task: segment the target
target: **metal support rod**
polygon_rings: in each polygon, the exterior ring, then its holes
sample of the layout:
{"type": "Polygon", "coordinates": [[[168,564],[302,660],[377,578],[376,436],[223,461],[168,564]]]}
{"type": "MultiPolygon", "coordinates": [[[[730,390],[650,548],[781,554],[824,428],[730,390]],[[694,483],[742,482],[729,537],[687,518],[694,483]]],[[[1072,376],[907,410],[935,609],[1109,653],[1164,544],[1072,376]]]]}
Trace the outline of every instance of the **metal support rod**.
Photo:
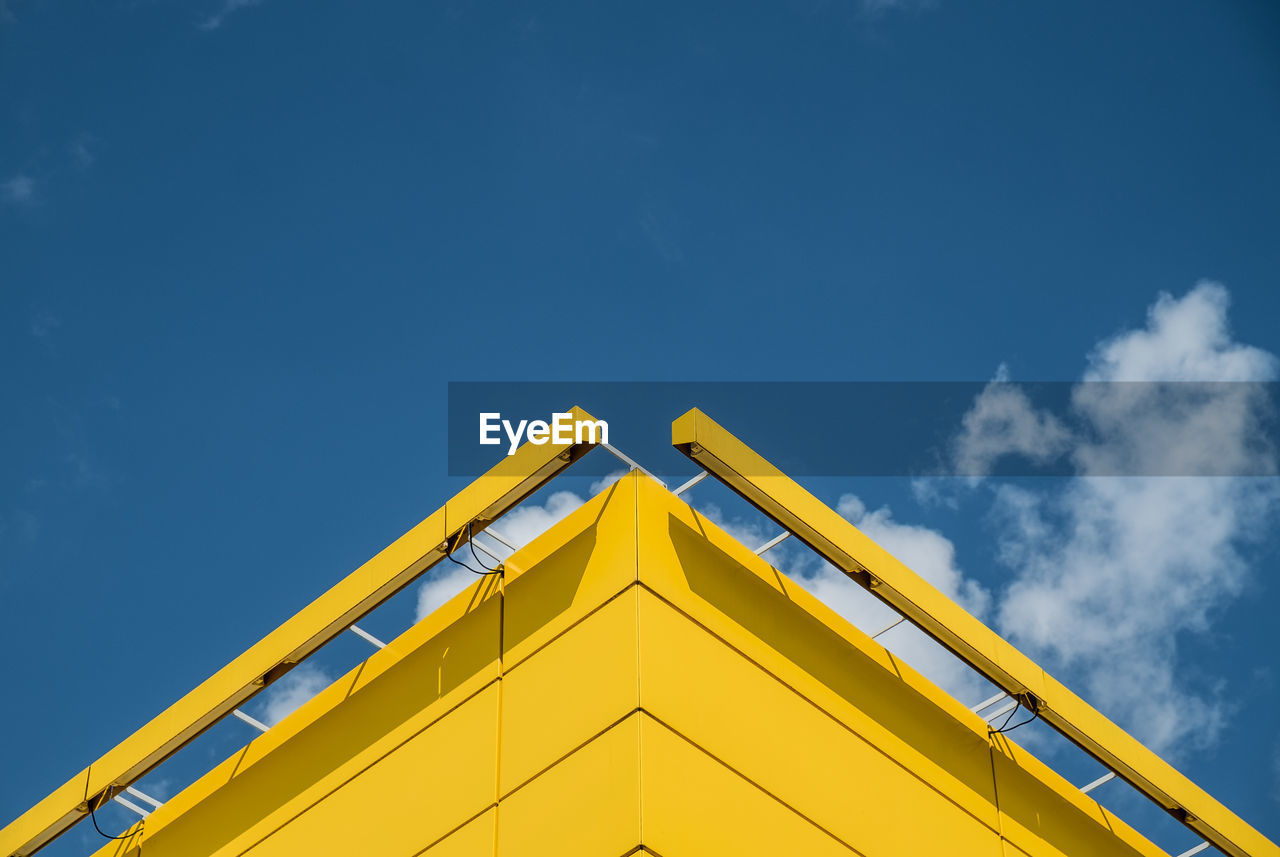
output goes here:
{"type": "Polygon", "coordinates": [[[1083,794],[1086,794],[1117,777],[1116,772],[1109,772],[1086,785],[1081,787],[1080,790],[1083,794]]]}
{"type": "Polygon", "coordinates": [[[684,493],[696,485],[708,476],[709,472],[704,470],[681,485],[672,492],[674,495],[678,496],[684,493]]]}
{"type": "Polygon", "coordinates": [[[975,706],[971,707],[970,712],[978,713],[992,705],[1010,696],[1007,692],[1002,691],[975,706]]]}
{"type": "Polygon", "coordinates": [[[754,552],[757,556],[762,555],[770,550],[788,538],[792,533],[785,531],[780,534],[759,547],[754,552]]]}
{"type": "Polygon", "coordinates": [[[630,470],[638,470],[653,479],[666,488],[666,483],[662,480],[635,461],[610,444],[606,443],[600,443],[599,446],[605,449],[625,464],[627,464],[630,470]]]}
{"type": "Polygon", "coordinates": [[[503,563],[503,559],[488,549],[481,543],[474,538],[472,538],[471,545],[473,546],[479,551],[487,556],[500,565],[503,563]]]}
{"type": "Polygon", "coordinates": [[[119,795],[115,795],[112,799],[116,802],[132,811],[144,819],[150,815],[149,811],[144,809],[131,801],[119,795]]]}
{"type": "MultiPolygon", "coordinates": [[[[493,549],[485,548],[482,543],[477,542],[477,545],[491,557],[497,558],[497,554],[493,552],[499,548],[493,546],[493,549]]],[[[503,547],[507,547],[502,542],[495,538],[493,540],[495,544],[503,547]]],[[[478,539],[480,535],[490,535],[486,532],[484,533],[476,533],[475,536],[478,539]]],[[[509,549],[508,555],[514,553],[514,549],[509,549]]],[[[499,557],[500,563],[502,561],[499,557]]]]}
{"type": "Polygon", "coordinates": [[[350,631],[379,649],[385,648],[387,644],[371,634],[362,629],[358,626],[354,624],[349,627],[350,631]]]}
{"type": "Polygon", "coordinates": [[[125,791],[130,794],[149,804],[155,809],[159,809],[163,804],[161,802],[132,786],[126,786],[125,791]]]}
{"type": "Polygon", "coordinates": [[[1202,843],[1176,856],[1179,857],[1191,857],[1204,851],[1210,847],[1210,843],[1206,842],[1202,842],[1202,843]]]}
{"type": "Polygon", "coordinates": [[[1017,700],[1012,700],[994,712],[984,717],[989,724],[1001,716],[1013,711],[1018,707],[1019,703],[1017,700]]]}
{"type": "Polygon", "coordinates": [[[906,616],[900,616],[895,620],[874,633],[870,635],[871,639],[876,639],[890,630],[891,630],[906,620],[906,616]]]}
{"type": "Polygon", "coordinates": [[[491,527],[486,527],[483,532],[491,537],[500,544],[514,552],[518,549],[511,541],[491,527]]]}
{"type": "Polygon", "coordinates": [[[238,709],[233,709],[232,714],[241,720],[263,733],[268,731],[269,727],[261,722],[250,716],[238,709]]]}

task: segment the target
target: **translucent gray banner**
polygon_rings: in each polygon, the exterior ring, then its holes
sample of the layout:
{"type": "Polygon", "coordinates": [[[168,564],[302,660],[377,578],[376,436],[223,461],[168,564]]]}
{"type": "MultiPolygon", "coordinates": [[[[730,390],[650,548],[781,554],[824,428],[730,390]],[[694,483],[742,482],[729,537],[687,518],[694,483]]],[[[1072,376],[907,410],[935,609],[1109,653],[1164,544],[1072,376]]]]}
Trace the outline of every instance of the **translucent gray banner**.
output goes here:
{"type": "MultiPolygon", "coordinates": [[[[608,441],[655,473],[676,476],[689,473],[690,463],[670,447],[670,422],[696,406],[788,474],[799,476],[1013,477],[1018,476],[1154,476],[1263,477],[1276,475],[1279,432],[1276,382],[999,382],[452,382],[448,391],[448,473],[455,476],[479,476],[533,430],[536,439],[554,430],[555,415],[577,405],[608,426],[608,441]]],[[[600,474],[618,468],[615,458],[591,454],[574,471],[600,474]]]]}

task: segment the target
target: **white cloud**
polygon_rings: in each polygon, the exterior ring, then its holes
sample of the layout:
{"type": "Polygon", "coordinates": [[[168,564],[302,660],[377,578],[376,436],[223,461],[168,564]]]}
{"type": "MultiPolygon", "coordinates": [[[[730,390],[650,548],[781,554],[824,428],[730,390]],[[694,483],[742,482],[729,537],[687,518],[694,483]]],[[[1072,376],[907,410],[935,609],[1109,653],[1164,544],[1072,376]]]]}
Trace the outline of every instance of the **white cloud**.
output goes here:
{"type": "Polygon", "coordinates": [[[426,578],[419,587],[415,617],[415,622],[421,621],[476,580],[477,575],[460,566],[447,562],[438,565],[428,573],[426,578]]]}
{"type": "MultiPolygon", "coordinates": [[[[1274,480],[1200,476],[1166,477],[1100,476],[1148,467],[1152,455],[1161,468],[1221,472],[1223,466],[1274,473],[1274,453],[1257,444],[1263,402],[1257,385],[1207,385],[1204,396],[1186,398],[1175,411],[1149,387],[1110,383],[1078,383],[1072,394],[1075,433],[1034,407],[1012,387],[1003,371],[976,401],[952,452],[986,466],[1006,454],[1045,460],[1064,455],[1079,477],[1058,482],[987,485],[992,499],[991,520],[998,525],[997,560],[1013,573],[1010,584],[994,596],[961,573],[951,541],[935,530],[897,522],[887,507],[871,511],[854,495],[842,496],[837,511],[974,615],[989,623],[1157,751],[1170,755],[1211,746],[1234,711],[1220,681],[1197,675],[1178,650],[1191,638],[1212,633],[1214,620],[1243,590],[1249,570],[1241,549],[1270,527],[1280,503],[1274,480]]],[[[1145,326],[1107,339],[1089,353],[1083,381],[1271,381],[1280,373],[1275,356],[1233,340],[1228,323],[1229,294],[1220,285],[1202,283],[1180,299],[1162,293],[1151,308],[1145,326]]],[[[849,620],[870,633],[887,625],[895,614],[831,566],[806,564],[799,554],[776,563],[849,620]]],[[[986,694],[986,682],[914,628],[904,623],[879,641],[960,700],[975,701],[986,694]]],[[[931,481],[913,486],[918,500],[936,503],[940,496],[931,481]]],[[[767,534],[741,525],[729,531],[751,545],[767,534]]]]}
{"type": "Polygon", "coordinates": [[[303,663],[293,669],[270,686],[264,693],[265,700],[262,719],[267,726],[274,726],[334,681],[318,666],[308,663],[303,663]]]}
{"type": "Polygon", "coordinates": [[[1202,282],[1180,300],[1162,292],[1149,310],[1146,329],[1122,333],[1102,343],[1090,353],[1084,384],[1076,386],[1071,400],[1074,411],[1086,419],[1098,441],[1078,445],[1073,454],[1079,472],[1086,475],[1124,472],[1211,473],[1255,471],[1260,464],[1274,473],[1274,450],[1266,449],[1260,428],[1265,390],[1253,383],[1210,383],[1194,388],[1196,395],[1169,396],[1161,384],[1112,382],[1253,382],[1274,380],[1280,370],[1280,360],[1264,350],[1233,341],[1228,323],[1229,293],[1220,284],[1202,282]]]}
{"type": "Polygon", "coordinates": [[[1039,463],[1054,461],[1071,447],[1071,433],[1051,414],[1037,411],[1024,391],[1019,387],[1010,385],[1007,367],[1002,364],[994,380],[983,390],[962,420],[961,430],[952,444],[952,456],[957,471],[963,474],[988,474],[993,464],[1005,455],[1018,455],[1039,463]]]}
{"type": "MultiPolygon", "coordinates": [[[[1172,411],[1156,386],[1087,382],[1074,388],[1071,407],[1086,429],[1067,452],[1080,477],[1052,488],[1003,485],[994,488],[993,519],[1000,525],[999,560],[1016,575],[994,611],[998,629],[1081,688],[1085,696],[1161,753],[1212,746],[1231,711],[1218,685],[1190,680],[1181,667],[1179,646],[1188,636],[1208,634],[1215,616],[1241,593],[1249,569],[1240,551],[1276,513],[1278,495],[1272,480],[1202,476],[1124,477],[1099,475],[1176,467],[1189,473],[1228,466],[1274,471],[1274,455],[1258,447],[1259,388],[1248,385],[1212,385],[1203,397],[1181,401],[1172,411]]],[[[1098,345],[1089,356],[1085,382],[1154,381],[1262,381],[1276,378],[1278,360],[1267,352],[1233,341],[1228,324],[1229,295],[1221,285],[1202,283],[1179,300],[1162,293],[1150,309],[1145,328],[1120,333],[1098,345]]],[[[1005,435],[1008,453],[1026,453],[1017,436],[1005,435]]],[[[999,454],[999,433],[985,452],[999,454]]]]}
{"type": "Polygon", "coordinates": [[[262,0],[224,0],[223,4],[218,11],[207,17],[199,24],[200,29],[207,31],[218,30],[229,16],[242,9],[258,5],[262,0]]]}
{"type": "Polygon", "coordinates": [[[1261,349],[1235,342],[1230,331],[1228,315],[1230,296],[1224,285],[1204,280],[1179,300],[1162,291],[1148,311],[1146,329],[1121,333],[1099,344],[1089,355],[1089,365],[1084,381],[1253,381],[1274,379],[1280,364],[1275,356],[1261,349]]]}
{"type": "Polygon", "coordinates": [[[552,493],[542,505],[526,504],[519,506],[506,515],[494,526],[517,548],[523,547],[583,504],[586,500],[574,492],[565,490],[552,493]]]}
{"type": "Polygon", "coordinates": [[[71,141],[67,149],[73,164],[80,169],[89,169],[96,161],[96,156],[91,146],[95,141],[91,135],[81,134],[71,141]]]}
{"type": "Polygon", "coordinates": [[[30,202],[34,199],[35,185],[34,179],[24,173],[20,173],[0,184],[0,191],[7,202],[18,204],[30,202]]]}

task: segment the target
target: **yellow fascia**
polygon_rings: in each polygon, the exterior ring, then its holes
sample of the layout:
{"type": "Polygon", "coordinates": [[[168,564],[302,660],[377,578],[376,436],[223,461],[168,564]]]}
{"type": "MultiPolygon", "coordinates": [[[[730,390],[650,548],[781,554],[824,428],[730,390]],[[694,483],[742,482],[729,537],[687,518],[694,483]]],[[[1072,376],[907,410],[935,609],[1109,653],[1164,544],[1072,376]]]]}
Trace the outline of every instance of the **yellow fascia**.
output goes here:
{"type": "MultiPolygon", "coordinates": [[[[1005,843],[1035,857],[1062,853],[1158,857],[1164,852],[1005,736],[990,736],[986,722],[730,535],[650,479],[636,479],[640,598],[641,703],[646,713],[804,814],[868,854],[894,853],[910,840],[918,853],[985,854],[1005,843]],[[909,838],[902,827],[859,825],[851,807],[861,811],[869,796],[885,810],[912,805],[924,812],[922,791],[912,779],[987,828],[980,831],[933,798],[930,824],[913,827],[909,838]],[[882,754],[902,769],[873,775],[851,752],[870,760],[882,754]],[[1032,819],[1058,825],[1058,840],[1071,843],[1064,853],[1037,831],[1032,819]],[[1041,797],[1030,811],[1007,801],[1009,794],[1032,789],[1041,797]],[[737,661],[748,662],[774,679],[763,682],[737,661]]],[[[645,841],[664,853],[663,843],[645,841]]]]}
{"type": "Polygon", "coordinates": [[[692,409],[672,423],[673,445],[836,567],[907,618],[995,684],[1039,712],[1041,718],[1161,806],[1219,850],[1233,857],[1280,857],[1279,848],[1146,747],[1054,679],[1031,660],[698,409],[692,409]]]}
{"type": "MultiPolygon", "coordinates": [[[[475,534],[541,487],[592,448],[592,443],[536,445],[525,444],[437,510],[294,616],[0,831],[0,855],[27,856],[43,847],[123,789],[141,777],[396,592],[444,558],[445,551],[465,537],[468,522],[475,534]]],[[[595,419],[577,407],[570,410],[575,420],[595,419]]]]}

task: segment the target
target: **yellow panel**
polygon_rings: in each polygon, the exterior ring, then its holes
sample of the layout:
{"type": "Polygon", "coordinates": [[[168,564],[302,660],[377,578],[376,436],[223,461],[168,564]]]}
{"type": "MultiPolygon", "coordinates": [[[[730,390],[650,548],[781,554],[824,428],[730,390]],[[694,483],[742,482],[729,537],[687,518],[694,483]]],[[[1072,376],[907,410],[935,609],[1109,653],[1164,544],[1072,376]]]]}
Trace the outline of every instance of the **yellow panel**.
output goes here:
{"type": "Polygon", "coordinates": [[[654,720],[641,715],[643,841],[646,846],[663,855],[732,855],[736,857],[799,855],[806,857],[848,856],[855,851],[654,720]]]}
{"type": "MultiPolygon", "coordinates": [[[[998,857],[1000,850],[995,809],[987,800],[969,801],[983,809],[988,825],[952,802],[922,778],[905,765],[921,768],[919,752],[895,759],[854,732],[646,591],[640,602],[643,707],[650,714],[869,857],[894,857],[901,854],[951,854],[966,857],[998,857]]],[[[886,694],[884,680],[866,687],[866,696],[881,695],[874,703],[889,723],[915,718],[922,734],[956,735],[948,715],[932,706],[924,707],[901,691],[886,694]]],[[[968,776],[975,778],[982,793],[990,795],[991,767],[987,743],[971,741],[968,776]]]]}
{"type": "Polygon", "coordinates": [[[503,800],[499,808],[498,857],[563,857],[569,855],[620,857],[640,845],[640,776],[639,741],[640,717],[637,713],[608,731],[503,800]]]}
{"type": "Polygon", "coordinates": [[[462,827],[450,833],[447,837],[433,845],[423,853],[426,857],[493,857],[495,848],[497,810],[494,806],[462,827]]]}
{"type": "Polygon", "coordinates": [[[1164,852],[1047,767],[1004,735],[993,738],[993,764],[1000,801],[1001,823],[1004,836],[1029,857],[1164,857],[1164,852]]]}
{"type": "Polygon", "coordinates": [[[496,580],[487,577],[464,591],[233,756],[164,804],[147,819],[144,842],[148,856],[174,842],[178,849],[198,847],[203,854],[238,853],[374,763],[486,686],[497,693],[500,612],[496,580]]]}
{"type": "Polygon", "coordinates": [[[1184,818],[1187,825],[1231,857],[1280,857],[1280,849],[1159,757],[1052,678],[1030,660],[830,508],[825,505],[696,408],[674,421],[672,428],[672,443],[846,574],[903,614],[1004,690],[1034,702],[1043,719],[1168,810],[1184,818]]]}
{"type": "Polygon", "coordinates": [[[961,704],[893,656],[799,586],[650,480],[639,488],[641,583],[686,613],[872,743],[901,760],[955,802],[993,827],[996,823],[986,724],[961,704]]]}
{"type": "Polygon", "coordinates": [[[798,635],[823,637],[830,645],[819,646],[828,661],[813,666],[820,683],[832,687],[845,668],[843,660],[852,648],[890,672],[902,672],[901,680],[985,736],[985,723],[960,703],[911,669],[903,671],[901,662],[809,592],[653,481],[645,479],[638,482],[639,561],[643,583],[702,623],[728,618],[731,644],[745,646],[763,663],[810,662],[815,658],[796,658],[813,647],[792,645],[798,635]],[[757,591],[757,597],[742,598],[743,590],[757,591]],[[742,581],[743,568],[755,579],[742,581]]]}
{"type": "Polygon", "coordinates": [[[504,665],[509,669],[635,580],[636,544],[635,511],[635,477],[627,477],[616,482],[510,558],[505,563],[504,665]],[[537,574],[526,574],[524,570],[536,568],[537,574]]]}
{"type": "Polygon", "coordinates": [[[638,590],[634,585],[504,675],[502,683],[501,794],[509,792],[635,710],[639,704],[636,599],[638,590]]]}
{"type": "MultiPolygon", "coordinates": [[[[895,759],[990,828],[999,830],[987,728],[984,722],[746,549],[651,481],[639,485],[640,580],[654,592],[642,597],[642,704],[658,716],[686,708],[691,737],[734,765],[749,774],[766,760],[769,748],[729,750],[726,743],[737,731],[741,748],[750,748],[750,735],[736,728],[752,720],[747,714],[730,715],[731,705],[715,697],[730,694],[745,680],[737,661],[721,657],[703,679],[684,651],[692,651],[698,637],[680,636],[680,624],[667,622],[658,633],[648,630],[659,604],[686,614],[745,657],[830,714],[850,730],[895,759]],[[693,698],[726,708],[719,717],[694,712],[693,698]],[[662,663],[665,645],[673,686],[668,688],[653,671],[662,663]],[[659,702],[656,695],[666,690],[669,702],[659,702]],[[724,724],[712,731],[706,723],[724,724]]],[[[1098,835],[1111,836],[1120,853],[1160,854],[1153,845],[1114,817],[1103,815],[1097,804],[1021,749],[1018,763],[1046,797],[1037,806],[1037,812],[1056,813],[1052,825],[1080,828],[1073,834],[1085,842],[1098,835]]],[[[1020,823],[1033,824],[1025,805],[1010,804],[1005,813],[1018,812],[1020,823]]],[[[801,722],[804,715],[800,711],[774,717],[777,723],[801,722]]],[[[762,707],[763,692],[749,693],[751,709],[762,707]]],[[[869,831],[855,844],[868,848],[875,831],[869,831]]],[[[814,818],[827,825],[829,816],[814,808],[814,818]]],[[[781,726],[764,725],[758,731],[772,735],[781,726]]],[[[805,726],[797,732],[810,735],[816,727],[805,726]]],[[[826,752],[833,753],[837,745],[833,738],[826,752]]]]}
{"type": "MultiPolygon", "coordinates": [[[[379,857],[410,857],[446,835],[493,803],[496,763],[498,692],[493,685],[373,765],[246,852],[249,857],[295,857],[308,854],[375,854],[379,857]]],[[[166,851],[146,846],[146,857],[199,853],[187,848],[166,851]]]]}

